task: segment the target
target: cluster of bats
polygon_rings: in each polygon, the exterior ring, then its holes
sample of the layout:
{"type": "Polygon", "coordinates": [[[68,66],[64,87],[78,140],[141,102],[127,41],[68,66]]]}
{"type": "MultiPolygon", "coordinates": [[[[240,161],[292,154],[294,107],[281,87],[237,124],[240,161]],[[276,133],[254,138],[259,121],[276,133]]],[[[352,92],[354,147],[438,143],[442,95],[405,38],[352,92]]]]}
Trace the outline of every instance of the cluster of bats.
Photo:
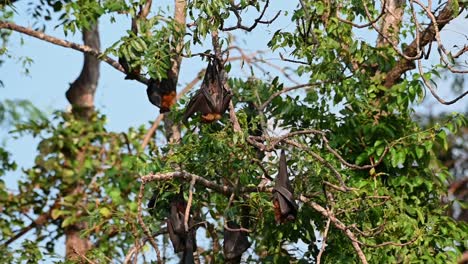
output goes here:
{"type": "MultiPolygon", "coordinates": [[[[184,124],[189,118],[196,113],[201,113],[201,121],[204,123],[210,123],[219,120],[228,108],[232,95],[224,86],[223,81],[221,76],[224,71],[222,64],[219,59],[214,58],[210,58],[201,87],[191,99],[184,114],[184,124]]],[[[176,83],[170,78],[159,80],[151,78],[148,83],[147,88],[147,95],[150,102],[159,108],[161,113],[169,112],[171,107],[176,103],[176,83]]],[[[123,57],[118,60],[127,74],[126,79],[137,79],[139,74],[139,69],[132,69],[128,63],[123,57]]]]}
{"type": "MultiPolygon", "coordinates": [[[[189,215],[186,227],[185,222],[185,215],[187,204],[183,195],[183,190],[181,186],[179,193],[173,197],[170,203],[170,213],[167,219],[167,228],[171,242],[174,248],[174,253],[182,253],[181,263],[186,264],[194,264],[194,259],[193,252],[197,250],[196,241],[196,225],[190,215],[189,215]]],[[[293,190],[288,176],[286,156],[282,150],[279,163],[279,170],[273,190],[273,202],[275,221],[279,224],[289,221],[294,221],[296,217],[298,208],[293,196],[293,190]]],[[[224,231],[224,239],[223,250],[225,263],[240,263],[242,255],[252,245],[248,240],[248,236],[235,221],[229,220],[224,231]]],[[[147,205],[151,208],[155,205],[153,200],[147,205]]]]}
{"type": "MultiPolygon", "coordinates": [[[[231,92],[224,87],[224,81],[221,76],[224,71],[222,62],[215,58],[210,58],[201,87],[194,95],[189,102],[183,117],[184,123],[196,113],[200,113],[200,120],[204,123],[210,123],[219,120],[226,111],[232,97],[231,92]]],[[[170,239],[176,253],[182,253],[181,263],[188,264],[194,263],[193,252],[197,249],[196,242],[196,229],[193,219],[189,216],[186,227],[185,222],[185,213],[187,205],[182,190],[170,201],[170,214],[167,220],[167,227],[170,239]]],[[[288,178],[286,157],[283,149],[280,157],[278,174],[273,191],[273,203],[275,220],[278,224],[295,220],[298,208],[293,196],[293,189],[288,178]]],[[[240,263],[241,255],[251,246],[246,232],[242,231],[237,223],[231,220],[227,222],[227,227],[224,232],[224,241],[223,250],[226,263],[240,263]]],[[[168,112],[176,100],[176,83],[168,79],[158,80],[150,79],[147,89],[147,94],[151,103],[160,108],[161,113],[168,112]]],[[[135,79],[137,73],[124,61],[120,61],[127,74],[127,79],[135,79]]]]}

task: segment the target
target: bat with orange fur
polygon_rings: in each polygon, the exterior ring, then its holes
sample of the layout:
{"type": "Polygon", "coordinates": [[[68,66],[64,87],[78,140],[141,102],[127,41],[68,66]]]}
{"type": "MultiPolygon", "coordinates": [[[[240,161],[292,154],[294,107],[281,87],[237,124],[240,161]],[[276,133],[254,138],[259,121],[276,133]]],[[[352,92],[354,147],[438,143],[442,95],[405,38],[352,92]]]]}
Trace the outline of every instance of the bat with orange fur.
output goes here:
{"type": "Polygon", "coordinates": [[[217,58],[210,58],[201,87],[190,100],[183,117],[185,123],[187,123],[188,118],[197,112],[201,113],[201,121],[205,123],[210,123],[221,119],[223,114],[227,109],[232,96],[231,92],[226,90],[224,86],[221,74],[223,71],[221,63],[217,58]]]}
{"type": "Polygon", "coordinates": [[[159,108],[161,113],[169,112],[171,107],[176,103],[176,84],[169,78],[160,80],[156,80],[152,78],[149,81],[147,88],[147,94],[148,98],[151,103],[159,108]]]}
{"type": "Polygon", "coordinates": [[[287,221],[291,221],[295,220],[297,213],[298,207],[294,199],[293,194],[293,189],[290,183],[288,176],[287,168],[287,164],[284,150],[282,149],[279,164],[279,172],[273,190],[273,203],[275,215],[275,220],[278,224],[283,223],[287,221]]]}

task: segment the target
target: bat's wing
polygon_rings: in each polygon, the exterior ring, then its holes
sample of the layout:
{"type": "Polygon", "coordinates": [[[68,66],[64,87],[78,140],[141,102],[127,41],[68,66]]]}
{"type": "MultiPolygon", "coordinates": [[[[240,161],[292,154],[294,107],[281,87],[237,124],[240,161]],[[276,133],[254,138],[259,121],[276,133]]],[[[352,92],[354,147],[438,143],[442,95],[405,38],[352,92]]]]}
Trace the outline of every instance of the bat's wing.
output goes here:
{"type": "Polygon", "coordinates": [[[170,239],[173,245],[175,253],[183,252],[181,263],[186,264],[190,264],[194,263],[193,252],[197,249],[196,242],[196,229],[192,227],[195,225],[190,217],[188,224],[191,229],[186,232],[184,222],[184,217],[187,204],[183,196],[183,191],[182,186],[180,192],[173,198],[171,202],[170,215],[167,221],[167,227],[170,239]]]}
{"type": "MultiPolygon", "coordinates": [[[[195,240],[196,234],[196,230],[192,228],[189,232],[187,238],[185,242],[185,248],[181,262],[181,263],[186,264],[192,264],[194,263],[194,259],[193,252],[195,252],[197,248],[196,243],[196,238],[195,240]]],[[[189,221],[189,226],[193,226],[193,221],[189,221]]]]}
{"type": "Polygon", "coordinates": [[[170,239],[173,245],[175,253],[181,252],[185,250],[185,243],[186,237],[184,225],[184,219],[183,214],[178,211],[177,204],[172,203],[171,206],[171,212],[169,217],[167,221],[167,227],[170,239]]]}
{"type": "Polygon", "coordinates": [[[187,123],[188,118],[190,117],[197,112],[203,113],[202,114],[202,115],[211,113],[211,110],[207,102],[206,97],[202,92],[202,90],[198,90],[195,94],[191,99],[188,104],[183,117],[184,123],[187,123]]]}
{"type": "Polygon", "coordinates": [[[161,113],[169,112],[171,107],[175,104],[176,100],[176,84],[172,80],[168,79],[156,80],[152,78],[149,81],[147,88],[147,94],[148,98],[151,103],[159,108],[161,113]]]}
{"type": "Polygon", "coordinates": [[[287,168],[287,164],[285,154],[283,149],[280,158],[279,171],[273,191],[273,201],[275,209],[275,219],[278,224],[287,220],[294,220],[297,214],[297,209],[298,207],[294,199],[293,190],[288,177],[287,168]]]}
{"type": "Polygon", "coordinates": [[[169,237],[176,253],[178,252],[182,252],[185,248],[184,242],[182,238],[175,232],[174,228],[170,219],[168,219],[167,222],[167,228],[169,235],[169,237]]]}
{"type": "MultiPolygon", "coordinates": [[[[224,231],[224,243],[223,248],[225,259],[228,260],[240,259],[243,253],[249,248],[251,244],[248,240],[246,232],[240,231],[230,231],[226,229],[224,231]]],[[[240,227],[238,224],[232,221],[228,221],[227,226],[232,229],[239,229],[240,227]]]]}
{"type": "Polygon", "coordinates": [[[221,113],[220,111],[223,104],[224,96],[224,87],[222,84],[220,77],[220,70],[221,64],[215,59],[210,59],[205,74],[201,89],[211,110],[212,113],[221,113]]]}

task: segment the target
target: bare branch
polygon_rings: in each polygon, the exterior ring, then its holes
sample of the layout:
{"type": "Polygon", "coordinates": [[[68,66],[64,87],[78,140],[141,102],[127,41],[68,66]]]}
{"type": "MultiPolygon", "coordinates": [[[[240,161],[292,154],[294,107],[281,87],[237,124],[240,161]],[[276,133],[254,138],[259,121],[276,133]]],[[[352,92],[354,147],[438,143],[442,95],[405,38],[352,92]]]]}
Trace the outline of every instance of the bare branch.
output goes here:
{"type": "Polygon", "coordinates": [[[359,243],[355,241],[357,241],[356,237],[353,232],[352,232],[338,219],[333,215],[333,213],[318,204],[314,202],[302,195],[299,198],[301,201],[308,204],[317,211],[327,218],[333,223],[335,227],[343,231],[344,231],[345,235],[351,240],[352,245],[354,248],[359,258],[363,264],[367,264],[368,263],[366,257],[361,248],[359,243]]]}
{"type": "MultiPolygon", "coordinates": [[[[0,21],[0,28],[8,29],[22,33],[53,44],[67,48],[69,48],[88,54],[92,55],[107,63],[119,71],[125,74],[125,71],[121,65],[116,61],[112,59],[103,53],[88,46],[78,44],[57,38],[46,34],[42,32],[36,31],[29,28],[23,27],[16,24],[10,22],[0,21]]],[[[143,77],[137,80],[144,84],[148,84],[148,80],[143,77]]]]}
{"type": "Polygon", "coordinates": [[[40,215],[27,226],[18,232],[12,237],[0,245],[0,248],[4,248],[6,247],[13,242],[20,238],[31,230],[36,227],[40,227],[44,225],[50,220],[52,211],[53,210],[59,205],[59,198],[56,198],[55,202],[53,204],[48,211],[40,215]]]}
{"type": "Polygon", "coordinates": [[[468,94],[468,90],[464,92],[460,95],[454,99],[450,101],[446,101],[439,96],[436,92],[434,88],[430,82],[424,77],[424,74],[421,61],[419,59],[418,64],[418,69],[421,77],[425,85],[430,91],[436,100],[442,104],[446,105],[450,105],[455,103],[459,100],[461,99],[468,94]]]}
{"type": "MultiPolygon", "coordinates": [[[[144,237],[141,242],[137,243],[128,251],[123,263],[126,264],[130,263],[136,252],[137,253],[149,240],[149,238],[148,237],[144,237]]],[[[161,230],[152,234],[152,236],[153,238],[163,234],[165,234],[167,233],[167,229],[166,228],[162,228],[161,230]]]]}
{"type": "Polygon", "coordinates": [[[193,189],[196,182],[196,178],[192,178],[189,189],[189,195],[187,205],[185,209],[184,222],[185,231],[187,232],[189,231],[188,220],[189,222],[190,210],[192,204],[193,198],[193,189]]]}
{"type": "Polygon", "coordinates": [[[347,187],[345,183],[344,182],[343,178],[336,168],[335,168],[326,160],[316,153],[311,150],[307,147],[295,141],[290,140],[285,138],[284,142],[290,145],[300,148],[308,153],[315,159],[328,168],[332,171],[335,177],[339,182],[341,186],[346,191],[354,190],[354,188],[347,187]]]}
{"type": "Polygon", "coordinates": [[[197,184],[201,185],[217,192],[226,195],[230,195],[235,192],[241,193],[264,192],[271,192],[273,188],[261,187],[242,187],[236,190],[235,188],[229,186],[223,185],[218,184],[208,180],[200,176],[183,171],[178,171],[176,172],[149,174],[141,177],[142,182],[146,184],[148,182],[164,180],[163,181],[171,180],[177,178],[189,182],[194,178],[195,178],[197,184]]]}
{"type": "Polygon", "coordinates": [[[160,251],[158,246],[151,233],[149,229],[146,225],[143,219],[142,210],[142,202],[144,194],[145,186],[146,181],[142,178],[142,182],[140,188],[140,192],[139,190],[137,205],[138,203],[137,217],[140,224],[144,232],[148,239],[149,239],[150,243],[156,252],[158,263],[162,263],[162,261],[160,251]]]}
{"type": "Polygon", "coordinates": [[[371,26],[379,21],[386,12],[385,8],[386,6],[386,1],[384,1],[382,5],[382,9],[380,14],[374,19],[367,23],[363,24],[357,24],[353,22],[340,17],[339,14],[341,6],[339,3],[337,10],[336,11],[336,16],[338,20],[342,22],[354,26],[352,27],[361,28],[365,28],[371,26]]]}
{"type": "Polygon", "coordinates": [[[286,88],[285,88],[280,91],[276,92],[269,97],[259,108],[259,110],[264,110],[269,103],[274,100],[274,98],[284,93],[295,90],[303,88],[309,89],[318,86],[323,83],[310,83],[312,84],[306,83],[308,84],[302,84],[286,88]]]}
{"type": "MultiPolygon", "coordinates": [[[[418,46],[420,50],[420,48],[424,47],[433,41],[435,34],[435,25],[431,23],[425,30],[421,32],[421,37],[419,41],[419,46],[417,40],[413,40],[404,50],[404,54],[408,57],[415,57],[418,53],[418,46]]],[[[415,68],[413,60],[402,58],[386,75],[384,83],[385,87],[389,88],[395,84],[403,73],[404,73],[415,68]]],[[[454,13],[453,9],[452,0],[448,0],[447,4],[440,12],[436,18],[438,22],[438,29],[439,31],[453,19],[453,15],[454,13]]]]}
{"type": "Polygon", "coordinates": [[[249,32],[253,30],[258,24],[270,24],[274,22],[279,16],[281,12],[282,11],[278,11],[276,15],[270,20],[264,21],[262,20],[266,10],[268,8],[269,4],[269,0],[267,0],[263,9],[259,17],[255,19],[253,24],[249,27],[242,25],[242,18],[239,12],[238,8],[234,7],[230,9],[235,15],[237,19],[237,23],[235,26],[224,28],[224,27],[220,30],[225,31],[230,31],[238,29],[241,29],[249,32]]]}
{"type": "Polygon", "coordinates": [[[316,264],[320,264],[321,262],[321,257],[324,251],[325,251],[326,243],[327,238],[330,225],[331,221],[332,220],[328,219],[326,225],[323,236],[322,237],[322,243],[321,248],[318,255],[317,254],[316,260],[316,264]]]}

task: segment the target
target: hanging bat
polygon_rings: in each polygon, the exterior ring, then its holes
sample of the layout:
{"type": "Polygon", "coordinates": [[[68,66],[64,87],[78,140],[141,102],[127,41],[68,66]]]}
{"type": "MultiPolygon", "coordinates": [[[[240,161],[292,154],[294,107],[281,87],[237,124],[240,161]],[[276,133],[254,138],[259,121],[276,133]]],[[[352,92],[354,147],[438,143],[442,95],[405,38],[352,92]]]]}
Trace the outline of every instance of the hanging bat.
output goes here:
{"type": "MultiPolygon", "coordinates": [[[[167,220],[167,227],[170,239],[174,248],[175,253],[183,252],[182,260],[181,263],[188,264],[194,263],[194,259],[193,254],[197,247],[195,238],[196,232],[194,228],[192,228],[187,231],[185,229],[184,220],[185,210],[187,205],[185,200],[183,197],[182,187],[181,190],[177,196],[173,198],[170,204],[170,215],[167,220]]],[[[193,220],[189,218],[188,226],[193,226],[193,220]]]]}
{"type": "MultiPolygon", "coordinates": [[[[241,258],[243,253],[249,248],[251,244],[248,240],[246,232],[242,231],[231,231],[225,228],[224,233],[224,243],[223,247],[224,255],[226,263],[240,263],[241,258]]],[[[238,229],[241,227],[233,221],[227,221],[227,227],[231,229],[238,229]]]]}
{"type": "Polygon", "coordinates": [[[176,103],[176,83],[170,78],[160,80],[156,80],[152,78],[149,81],[147,88],[147,92],[148,98],[151,103],[159,108],[161,113],[169,112],[171,107],[176,103]]]}
{"type": "Polygon", "coordinates": [[[229,106],[229,103],[232,97],[231,93],[225,89],[221,75],[224,71],[223,67],[218,59],[212,58],[209,61],[202,84],[200,88],[191,99],[187,107],[183,117],[184,123],[187,123],[188,118],[197,112],[201,112],[201,121],[205,123],[210,123],[219,120],[229,106]]]}
{"type": "Polygon", "coordinates": [[[287,168],[287,164],[284,150],[282,149],[279,164],[279,171],[273,191],[273,203],[275,214],[275,220],[278,224],[283,223],[287,221],[291,221],[295,220],[297,213],[298,207],[294,199],[293,194],[293,189],[291,185],[288,177],[287,168]]]}

